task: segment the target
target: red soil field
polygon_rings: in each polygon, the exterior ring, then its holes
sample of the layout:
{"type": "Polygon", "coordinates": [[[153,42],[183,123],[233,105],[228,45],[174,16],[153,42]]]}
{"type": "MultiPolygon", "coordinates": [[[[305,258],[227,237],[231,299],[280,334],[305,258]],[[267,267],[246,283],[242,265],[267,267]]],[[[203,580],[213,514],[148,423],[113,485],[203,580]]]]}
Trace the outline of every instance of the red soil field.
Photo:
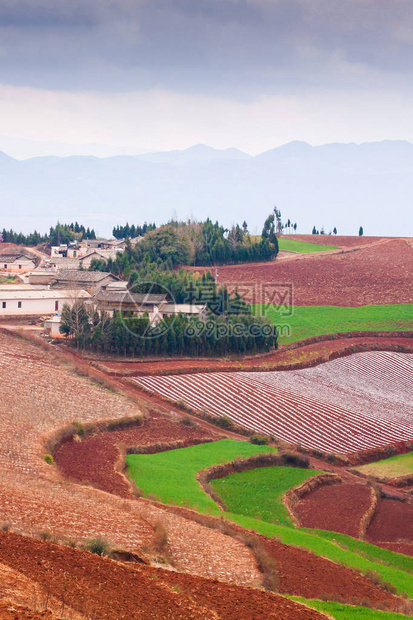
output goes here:
{"type": "Polygon", "coordinates": [[[294,511],[303,527],[315,528],[333,531],[358,537],[360,521],[371,505],[372,498],[370,489],[367,485],[354,483],[343,483],[329,486],[322,486],[307,495],[294,505],[294,511]]]}
{"type": "Polygon", "coordinates": [[[158,443],[182,441],[184,447],[212,439],[219,439],[219,433],[200,426],[189,427],[160,414],[152,413],[145,421],[144,426],[120,431],[96,434],[85,439],[81,443],[69,442],[62,444],[54,455],[55,461],[59,469],[68,479],[78,482],[86,481],[99,489],[124,497],[130,497],[131,493],[129,483],[123,475],[115,470],[115,466],[120,456],[119,446],[146,446],[158,443]]]}
{"type": "Polygon", "coordinates": [[[0,601],[0,620],[54,620],[58,617],[49,612],[36,612],[24,607],[18,606],[10,602],[8,603],[0,601]]]}
{"type": "MultiPolygon", "coordinates": [[[[382,607],[397,608],[398,599],[375,585],[365,577],[357,572],[310,553],[304,550],[288,546],[271,539],[260,537],[269,555],[275,560],[278,571],[280,593],[310,598],[325,597],[332,600],[346,600],[354,603],[368,601],[373,607],[382,607]]],[[[163,427],[160,433],[156,430],[165,423],[166,418],[157,417],[145,427],[134,431],[106,432],[85,440],[79,444],[73,441],[67,442],[56,454],[56,462],[62,473],[93,484],[98,487],[122,497],[128,497],[131,493],[131,488],[121,474],[114,472],[114,466],[118,455],[116,444],[120,441],[120,437],[128,443],[132,439],[138,445],[148,445],[156,437],[159,441],[164,438],[163,427]]],[[[193,511],[173,506],[172,511],[190,520],[195,518],[193,511]]],[[[177,436],[176,427],[181,427],[187,431],[186,427],[175,423],[175,434],[171,436],[171,441],[177,436]]],[[[170,428],[174,423],[165,424],[165,434],[170,433],[170,428]]]]}
{"type": "Polygon", "coordinates": [[[274,558],[278,569],[279,579],[279,592],[283,594],[322,599],[364,604],[368,601],[373,608],[380,608],[397,609],[399,600],[395,596],[378,587],[362,574],[301,549],[284,545],[273,539],[259,537],[270,556],[274,558]]]}
{"type": "Polygon", "coordinates": [[[155,525],[160,522],[168,535],[168,550],[171,561],[178,570],[243,585],[260,584],[260,576],[253,553],[241,542],[169,512],[165,508],[142,501],[125,500],[88,486],[63,481],[56,467],[46,464],[43,458],[46,438],[75,420],[83,424],[135,415],[141,412],[135,398],[131,400],[123,394],[108,390],[71,370],[66,357],[61,365],[59,353],[36,347],[17,337],[0,331],[0,363],[1,385],[0,414],[0,524],[9,523],[14,531],[32,536],[46,530],[58,540],[74,540],[80,542],[101,536],[115,547],[139,553],[145,548],[153,549],[155,525]]]}
{"type": "Polygon", "coordinates": [[[409,543],[413,544],[413,504],[409,504],[402,502],[389,499],[382,499],[379,504],[368,528],[366,538],[371,542],[377,543],[382,542],[386,543],[391,542],[398,543],[409,543]]]}
{"type": "MultiPolygon", "coordinates": [[[[242,295],[242,285],[249,287],[266,283],[279,284],[291,283],[294,288],[294,304],[299,306],[326,305],[353,307],[374,304],[413,303],[413,249],[411,240],[397,239],[383,239],[373,245],[351,251],[333,252],[313,255],[309,254],[273,262],[223,266],[218,268],[219,284],[226,284],[231,291],[238,287],[242,295]]],[[[258,301],[265,301],[260,296],[259,285],[257,291],[258,301]]],[[[205,272],[207,268],[197,268],[196,271],[205,272]]],[[[245,294],[246,298],[252,302],[251,295],[245,294]]]]}
{"type": "Polygon", "coordinates": [[[257,590],[224,584],[220,582],[139,565],[128,566],[81,551],[21,537],[10,533],[0,533],[0,563],[18,571],[47,590],[57,600],[64,601],[66,612],[69,616],[71,610],[102,620],[119,620],[131,618],[169,620],[202,620],[219,617],[223,620],[239,620],[241,608],[243,620],[254,620],[258,618],[292,620],[319,620],[326,618],[323,614],[277,596],[257,590]]]}

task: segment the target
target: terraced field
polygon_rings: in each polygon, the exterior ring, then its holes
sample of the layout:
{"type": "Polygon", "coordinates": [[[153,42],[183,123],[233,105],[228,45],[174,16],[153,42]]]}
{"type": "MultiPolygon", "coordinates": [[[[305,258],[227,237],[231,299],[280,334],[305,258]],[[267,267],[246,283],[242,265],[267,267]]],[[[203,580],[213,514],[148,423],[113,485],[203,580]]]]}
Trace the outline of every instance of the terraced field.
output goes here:
{"type": "Polygon", "coordinates": [[[377,477],[382,479],[395,478],[406,476],[413,476],[413,452],[410,453],[398,455],[385,459],[357,467],[357,470],[363,473],[364,475],[377,477]]]}
{"type": "Polygon", "coordinates": [[[313,253],[317,252],[337,250],[338,248],[337,246],[318,244],[311,242],[306,241],[302,241],[297,239],[285,237],[281,237],[278,242],[279,244],[279,249],[285,251],[303,253],[313,253]]]}
{"type": "Polygon", "coordinates": [[[276,306],[254,306],[255,311],[260,315],[265,315],[271,323],[279,327],[279,344],[286,344],[321,335],[351,332],[395,332],[408,331],[413,332],[413,304],[387,304],[356,307],[330,306],[295,306],[292,316],[282,317],[276,306]]]}
{"type": "Polygon", "coordinates": [[[214,416],[226,415],[238,424],[272,435],[287,442],[331,452],[349,454],[413,439],[413,357],[408,354],[389,352],[367,352],[346,357],[312,368],[290,372],[218,373],[172,376],[134,377],[135,383],[173,401],[182,400],[196,411],[205,411],[214,416]]]}
{"type": "MultiPolygon", "coordinates": [[[[249,585],[261,578],[251,551],[240,542],[147,503],[139,504],[130,493],[129,499],[122,499],[88,486],[63,482],[58,470],[44,461],[44,440],[55,431],[76,421],[82,424],[131,416],[141,413],[139,407],[123,395],[112,392],[82,376],[78,375],[47,351],[0,331],[0,371],[1,387],[0,412],[0,525],[9,524],[14,532],[33,535],[45,532],[59,540],[72,540],[80,542],[99,537],[103,538],[114,547],[138,552],[144,547],[153,548],[155,524],[161,521],[169,539],[170,555],[178,569],[196,574],[249,585]]],[[[175,439],[179,439],[179,428],[187,428],[176,423],[175,439]]],[[[115,449],[115,458],[119,458],[119,449],[115,449]]]]}

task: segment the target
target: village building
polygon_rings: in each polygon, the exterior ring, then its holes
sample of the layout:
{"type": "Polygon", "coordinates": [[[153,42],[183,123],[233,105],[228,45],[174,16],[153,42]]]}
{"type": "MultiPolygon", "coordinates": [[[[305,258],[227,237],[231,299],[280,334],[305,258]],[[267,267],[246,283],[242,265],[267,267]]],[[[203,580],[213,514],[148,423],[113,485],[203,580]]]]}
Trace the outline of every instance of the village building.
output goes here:
{"type": "Polygon", "coordinates": [[[196,316],[201,319],[206,318],[207,312],[207,306],[205,305],[165,303],[160,309],[162,316],[165,317],[181,314],[189,317],[192,316],[196,316]]]}
{"type": "Polygon", "coordinates": [[[152,321],[162,305],[166,304],[167,298],[165,294],[157,294],[133,293],[126,289],[122,290],[115,290],[108,288],[106,290],[102,290],[96,295],[95,300],[100,308],[112,313],[116,311],[133,314],[139,316],[143,316],[146,312],[152,321]]]}
{"type": "Polygon", "coordinates": [[[86,301],[90,299],[90,294],[83,290],[79,290],[74,293],[71,289],[62,289],[58,290],[43,286],[17,285],[2,285],[0,288],[0,317],[15,317],[24,316],[39,317],[61,312],[64,305],[67,304],[71,306],[78,300],[86,301]]]}
{"type": "Polygon", "coordinates": [[[57,280],[57,268],[53,266],[47,266],[43,268],[39,268],[35,270],[30,272],[27,277],[30,285],[49,285],[54,284],[57,280]]]}
{"type": "Polygon", "coordinates": [[[125,287],[122,290],[121,285],[126,285],[126,282],[120,282],[111,284],[97,294],[95,300],[99,307],[111,313],[115,311],[119,311],[137,316],[143,316],[147,314],[150,321],[154,323],[161,321],[163,318],[181,314],[188,316],[197,316],[203,319],[207,313],[207,309],[205,305],[186,304],[177,304],[169,302],[165,294],[134,293],[130,291],[125,287]]]}
{"type": "Polygon", "coordinates": [[[26,273],[34,269],[36,265],[34,257],[26,254],[15,254],[13,255],[0,255],[0,271],[10,273],[26,273]]]}
{"type": "Polygon", "coordinates": [[[60,270],[57,274],[55,288],[60,288],[83,289],[94,295],[104,287],[112,282],[119,281],[118,277],[108,272],[75,270],[60,270]]]}
{"type": "Polygon", "coordinates": [[[87,239],[84,241],[87,245],[89,249],[103,250],[107,250],[124,251],[126,244],[125,240],[108,239],[100,238],[98,239],[87,239]]]}

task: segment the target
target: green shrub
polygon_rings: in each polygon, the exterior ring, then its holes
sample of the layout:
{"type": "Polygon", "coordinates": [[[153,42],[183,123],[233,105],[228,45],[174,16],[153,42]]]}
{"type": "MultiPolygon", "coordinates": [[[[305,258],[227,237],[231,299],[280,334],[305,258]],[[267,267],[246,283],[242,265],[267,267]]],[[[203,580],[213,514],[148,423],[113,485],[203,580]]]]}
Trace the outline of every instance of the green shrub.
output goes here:
{"type": "Polygon", "coordinates": [[[225,429],[229,429],[233,428],[234,424],[232,420],[227,416],[224,415],[219,417],[214,420],[215,424],[221,428],[225,429]]]}
{"type": "Polygon", "coordinates": [[[250,443],[257,445],[268,445],[269,441],[269,438],[263,435],[255,434],[249,438],[250,443]]]}
{"type": "Polygon", "coordinates": [[[86,546],[87,550],[94,554],[101,556],[107,555],[109,551],[109,545],[104,539],[100,538],[89,540],[86,546]]]}
{"type": "Polygon", "coordinates": [[[83,426],[80,422],[74,421],[73,424],[73,430],[74,434],[76,434],[80,436],[84,436],[85,434],[85,430],[83,426]]]}
{"type": "Polygon", "coordinates": [[[289,466],[303,468],[309,468],[309,457],[298,453],[288,451],[281,454],[282,459],[284,464],[289,466]]]}
{"type": "Polygon", "coordinates": [[[52,455],[47,453],[47,454],[43,455],[45,456],[43,457],[45,462],[50,465],[54,465],[55,462],[53,457],[52,455]]]}
{"type": "Polygon", "coordinates": [[[196,426],[196,424],[193,420],[189,415],[186,415],[181,418],[180,423],[185,426],[196,426]]]}

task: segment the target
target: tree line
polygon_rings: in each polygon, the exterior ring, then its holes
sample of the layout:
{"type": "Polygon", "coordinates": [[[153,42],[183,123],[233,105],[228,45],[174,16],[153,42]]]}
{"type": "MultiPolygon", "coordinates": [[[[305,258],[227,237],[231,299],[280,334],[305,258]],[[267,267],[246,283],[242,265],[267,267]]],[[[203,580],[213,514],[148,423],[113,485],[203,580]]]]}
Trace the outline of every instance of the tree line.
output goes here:
{"type": "Polygon", "coordinates": [[[114,227],[112,231],[113,237],[119,240],[128,239],[132,239],[143,236],[148,232],[155,229],[156,227],[155,223],[151,223],[147,224],[146,221],[142,226],[138,225],[134,225],[130,226],[128,223],[124,226],[119,226],[114,227]]]}
{"type": "Polygon", "coordinates": [[[188,317],[182,314],[163,318],[160,323],[152,324],[147,314],[143,316],[129,316],[115,311],[112,316],[106,312],[87,306],[82,302],[77,302],[71,307],[65,305],[62,311],[60,331],[68,338],[68,342],[80,348],[92,350],[96,352],[135,357],[144,356],[168,355],[173,356],[182,355],[195,357],[206,356],[216,357],[231,354],[239,354],[268,352],[277,345],[277,333],[274,327],[270,325],[266,319],[254,317],[251,313],[233,313],[229,312],[218,314],[209,311],[203,319],[188,317]]]}
{"type": "Polygon", "coordinates": [[[86,228],[77,222],[69,224],[61,224],[58,222],[55,227],[51,226],[48,234],[41,234],[36,231],[25,236],[22,232],[18,233],[12,229],[8,230],[4,228],[1,233],[3,242],[29,246],[35,246],[42,243],[46,243],[53,245],[67,244],[72,241],[86,239],[96,239],[96,235],[94,229],[86,228]]]}

